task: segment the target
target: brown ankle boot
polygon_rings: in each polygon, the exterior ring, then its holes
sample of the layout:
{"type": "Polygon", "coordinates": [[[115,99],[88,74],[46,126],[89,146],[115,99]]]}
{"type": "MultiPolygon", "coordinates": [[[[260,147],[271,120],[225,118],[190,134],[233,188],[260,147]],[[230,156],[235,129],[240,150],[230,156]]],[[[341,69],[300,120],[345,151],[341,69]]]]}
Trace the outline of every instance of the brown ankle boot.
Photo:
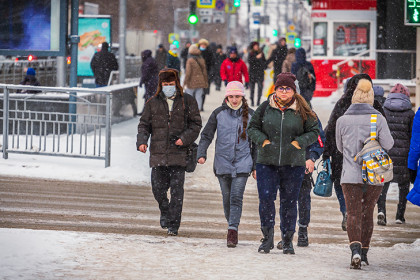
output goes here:
{"type": "Polygon", "coordinates": [[[238,243],[238,233],[237,231],[232,229],[228,229],[227,240],[227,247],[232,248],[236,247],[236,246],[238,243]]]}

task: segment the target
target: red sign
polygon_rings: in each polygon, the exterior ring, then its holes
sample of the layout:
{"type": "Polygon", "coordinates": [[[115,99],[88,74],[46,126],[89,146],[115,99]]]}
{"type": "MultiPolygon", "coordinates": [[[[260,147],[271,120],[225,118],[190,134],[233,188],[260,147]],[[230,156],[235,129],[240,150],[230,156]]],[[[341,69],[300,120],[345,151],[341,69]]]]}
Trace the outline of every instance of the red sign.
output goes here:
{"type": "Polygon", "coordinates": [[[314,39],[313,42],[314,45],[324,45],[324,40],[322,39],[314,39]]]}
{"type": "Polygon", "coordinates": [[[311,17],[315,18],[313,17],[322,18],[326,18],[327,16],[327,14],[326,13],[318,12],[317,13],[313,13],[312,12],[311,17]]]}
{"type": "Polygon", "coordinates": [[[377,0],[313,0],[312,3],[312,10],[376,10],[377,4],[377,0]]]}

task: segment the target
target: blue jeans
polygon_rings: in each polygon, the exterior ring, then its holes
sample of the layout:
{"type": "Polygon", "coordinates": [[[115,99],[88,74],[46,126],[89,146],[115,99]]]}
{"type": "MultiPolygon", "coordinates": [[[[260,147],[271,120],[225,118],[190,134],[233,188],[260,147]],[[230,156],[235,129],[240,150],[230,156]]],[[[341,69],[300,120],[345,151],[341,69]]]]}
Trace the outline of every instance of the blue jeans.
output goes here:
{"type": "Polygon", "coordinates": [[[310,174],[305,174],[299,194],[298,203],[299,215],[299,219],[298,223],[299,227],[306,227],[308,226],[310,221],[311,199],[311,190],[312,188],[311,183],[311,179],[312,173],[308,173],[310,174]]]}
{"type": "Polygon", "coordinates": [[[334,180],[333,184],[336,195],[339,202],[340,207],[340,211],[342,214],[346,213],[346,207],[345,200],[341,184],[340,179],[339,177],[338,179],[334,180]]]}
{"type": "Polygon", "coordinates": [[[271,165],[257,164],[256,166],[258,191],[259,195],[259,210],[261,225],[261,227],[273,228],[275,224],[275,202],[277,195],[277,190],[279,190],[280,196],[280,208],[279,212],[280,216],[280,228],[283,233],[290,231],[295,231],[297,216],[297,202],[305,170],[305,166],[298,166],[294,167],[288,166],[275,166],[271,165]]]}
{"type": "Polygon", "coordinates": [[[203,88],[190,89],[188,88],[184,90],[186,91],[185,92],[189,94],[195,98],[197,102],[199,110],[202,110],[203,106],[203,88]]]}
{"type": "Polygon", "coordinates": [[[225,216],[228,223],[228,229],[232,229],[237,231],[239,225],[242,212],[243,198],[245,187],[248,177],[242,176],[233,178],[229,175],[218,175],[217,177],[219,181],[222,194],[224,211],[225,216]]]}

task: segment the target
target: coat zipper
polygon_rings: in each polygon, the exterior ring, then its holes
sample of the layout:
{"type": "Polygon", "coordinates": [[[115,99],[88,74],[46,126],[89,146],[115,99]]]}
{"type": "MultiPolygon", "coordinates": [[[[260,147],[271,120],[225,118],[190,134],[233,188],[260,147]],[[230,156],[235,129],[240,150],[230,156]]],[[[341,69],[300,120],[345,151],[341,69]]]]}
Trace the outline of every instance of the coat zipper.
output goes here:
{"type": "Polygon", "coordinates": [[[279,166],[281,166],[281,162],[282,146],[282,129],[284,117],[284,113],[285,112],[281,111],[282,117],[281,121],[280,134],[280,144],[279,159],[279,166]]]}

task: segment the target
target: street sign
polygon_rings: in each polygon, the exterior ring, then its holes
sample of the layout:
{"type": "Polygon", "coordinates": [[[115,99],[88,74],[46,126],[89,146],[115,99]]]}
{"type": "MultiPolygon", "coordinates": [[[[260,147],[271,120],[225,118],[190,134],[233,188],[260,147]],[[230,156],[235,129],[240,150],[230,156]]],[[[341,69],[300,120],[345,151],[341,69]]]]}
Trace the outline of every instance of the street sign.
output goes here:
{"type": "Polygon", "coordinates": [[[260,16],[260,24],[267,25],[271,24],[270,23],[270,16],[266,15],[267,16],[260,16]]]}
{"type": "Polygon", "coordinates": [[[263,0],[254,0],[253,2],[254,6],[262,6],[263,2],[263,0]]]}
{"type": "Polygon", "coordinates": [[[178,33],[169,33],[168,37],[168,41],[171,45],[174,41],[178,41],[179,43],[180,37],[178,33]]]}
{"type": "Polygon", "coordinates": [[[223,11],[225,7],[225,1],[223,0],[216,0],[216,2],[215,6],[216,10],[218,10],[223,11]]]}
{"type": "Polygon", "coordinates": [[[212,22],[212,17],[210,16],[201,16],[200,18],[200,22],[204,24],[208,24],[212,22]]]}
{"type": "Polygon", "coordinates": [[[213,16],[216,17],[224,17],[226,13],[223,11],[213,11],[213,16]]]}
{"type": "Polygon", "coordinates": [[[213,13],[213,10],[209,9],[200,9],[199,11],[199,15],[202,16],[209,16],[211,17],[213,13]]]}
{"type": "Polygon", "coordinates": [[[296,36],[297,38],[297,33],[295,32],[287,32],[286,35],[286,43],[289,44],[293,44],[295,40],[296,36]]]}
{"type": "Polygon", "coordinates": [[[232,14],[236,13],[236,7],[232,6],[229,7],[229,5],[225,5],[225,11],[226,13],[230,13],[232,14]]]}
{"type": "Polygon", "coordinates": [[[219,17],[213,16],[213,23],[217,23],[221,24],[225,23],[225,18],[223,17],[219,17]]]}
{"type": "Polygon", "coordinates": [[[289,24],[288,27],[288,31],[295,31],[295,25],[291,24],[289,24]]]}
{"type": "Polygon", "coordinates": [[[255,24],[260,24],[260,13],[256,12],[255,11],[252,15],[254,25],[255,24]]]}
{"type": "Polygon", "coordinates": [[[197,8],[208,8],[212,9],[215,8],[216,4],[216,0],[197,0],[197,8]]]}

